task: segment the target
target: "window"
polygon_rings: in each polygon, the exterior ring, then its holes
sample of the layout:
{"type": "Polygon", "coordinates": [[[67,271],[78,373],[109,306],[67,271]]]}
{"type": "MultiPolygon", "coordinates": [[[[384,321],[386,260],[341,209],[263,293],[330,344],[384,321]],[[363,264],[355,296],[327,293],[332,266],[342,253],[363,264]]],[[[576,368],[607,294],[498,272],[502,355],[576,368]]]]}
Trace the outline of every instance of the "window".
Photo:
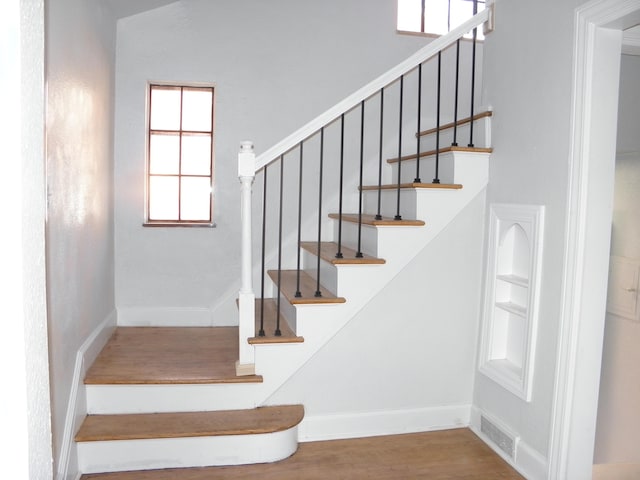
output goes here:
{"type": "MultiPolygon", "coordinates": [[[[400,31],[426,33],[436,35],[443,35],[460,25],[473,16],[474,0],[398,0],[398,6],[397,29],[400,31]]],[[[485,9],[485,0],[477,0],[477,12],[485,9]]],[[[482,30],[477,29],[477,39],[483,38],[482,30]]],[[[464,36],[471,39],[472,34],[470,33],[464,36]]]]}
{"type": "Polygon", "coordinates": [[[148,145],[146,225],[163,224],[212,224],[213,144],[213,109],[214,91],[213,87],[150,85],[148,145]]]}

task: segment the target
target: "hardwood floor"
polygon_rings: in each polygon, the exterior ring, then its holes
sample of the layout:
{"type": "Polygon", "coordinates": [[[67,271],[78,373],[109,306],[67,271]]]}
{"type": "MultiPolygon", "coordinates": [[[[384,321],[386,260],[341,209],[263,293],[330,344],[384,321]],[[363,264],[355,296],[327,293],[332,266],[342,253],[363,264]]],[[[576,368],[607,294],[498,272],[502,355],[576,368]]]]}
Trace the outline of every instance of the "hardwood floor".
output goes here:
{"type": "Polygon", "coordinates": [[[81,480],[226,480],[258,478],[262,480],[356,480],[360,479],[379,480],[399,480],[418,479],[441,480],[502,480],[523,478],[468,429],[450,430],[424,433],[307,443],[300,444],[298,452],[288,459],[277,463],[241,466],[162,470],[83,475],[81,480]]]}
{"type": "Polygon", "coordinates": [[[263,378],[255,375],[236,377],[235,362],[238,358],[238,327],[179,327],[175,328],[145,327],[118,327],[114,334],[89,370],[85,378],[85,384],[179,384],[234,383],[261,382],[263,378]]]}

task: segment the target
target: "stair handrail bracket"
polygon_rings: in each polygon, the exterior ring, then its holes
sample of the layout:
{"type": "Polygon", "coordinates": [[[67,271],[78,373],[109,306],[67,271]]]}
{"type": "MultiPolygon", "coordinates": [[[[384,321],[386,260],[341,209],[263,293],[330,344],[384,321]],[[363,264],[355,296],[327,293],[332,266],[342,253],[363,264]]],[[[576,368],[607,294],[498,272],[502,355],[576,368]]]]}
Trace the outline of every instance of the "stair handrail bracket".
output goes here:
{"type": "Polygon", "coordinates": [[[251,243],[252,235],[251,231],[252,219],[251,211],[252,205],[252,187],[255,177],[255,168],[256,158],[252,141],[243,141],[238,156],[238,175],[241,186],[241,230],[242,234],[241,247],[241,286],[238,299],[239,319],[239,358],[236,364],[236,375],[255,375],[255,356],[254,347],[248,343],[247,339],[255,336],[255,296],[252,283],[252,260],[251,243]]]}
{"type": "Polygon", "coordinates": [[[402,76],[454,44],[468,32],[486,23],[492,25],[493,8],[488,8],[481,11],[465,22],[448,33],[437,38],[391,69],[381,75],[368,84],[361,88],[321,114],[281,141],[277,143],[256,157],[255,172],[259,171],[265,166],[277,160],[280,156],[289,152],[302,142],[339,117],[344,113],[349,111],[356,107],[363,101],[371,97],[395,81],[402,76]]]}

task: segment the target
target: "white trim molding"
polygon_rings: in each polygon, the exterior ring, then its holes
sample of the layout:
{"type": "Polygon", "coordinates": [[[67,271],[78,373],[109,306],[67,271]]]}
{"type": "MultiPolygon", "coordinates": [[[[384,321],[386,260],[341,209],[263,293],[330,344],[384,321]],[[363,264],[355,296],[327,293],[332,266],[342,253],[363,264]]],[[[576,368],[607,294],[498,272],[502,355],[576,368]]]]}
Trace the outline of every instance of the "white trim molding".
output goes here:
{"type": "Polygon", "coordinates": [[[70,395],[65,420],[62,446],[58,463],[56,480],[74,480],[79,478],[77,450],[74,439],[75,434],[87,414],[87,404],[83,381],[88,368],[92,364],[115,330],[117,323],[117,314],[114,310],[101,322],[87,338],[77,352],[70,395]]]}
{"type": "Polygon", "coordinates": [[[571,141],[568,165],[568,184],[562,298],[552,420],[549,445],[549,468],[547,478],[569,480],[591,477],[604,320],[610,235],[619,73],[622,32],[640,11],[640,0],[593,0],[576,9],[574,20],[573,84],[571,124],[571,141]]]}
{"type": "Polygon", "coordinates": [[[305,442],[367,437],[433,431],[457,428],[463,428],[469,426],[471,405],[454,405],[398,410],[390,410],[322,415],[306,415],[299,427],[299,442],[305,442]]]}

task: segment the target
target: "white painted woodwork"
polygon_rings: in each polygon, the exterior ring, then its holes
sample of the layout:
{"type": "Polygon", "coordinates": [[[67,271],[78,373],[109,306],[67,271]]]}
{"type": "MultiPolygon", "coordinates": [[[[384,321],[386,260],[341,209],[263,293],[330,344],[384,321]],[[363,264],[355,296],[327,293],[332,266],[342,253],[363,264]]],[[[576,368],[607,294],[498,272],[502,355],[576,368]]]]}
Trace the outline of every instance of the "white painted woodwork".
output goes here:
{"type": "Polygon", "coordinates": [[[252,375],[255,371],[254,364],[255,360],[253,347],[247,343],[246,339],[255,336],[255,297],[252,282],[252,187],[255,176],[255,155],[252,142],[242,142],[238,156],[238,175],[241,185],[241,221],[242,225],[241,234],[241,285],[238,297],[239,321],[239,357],[236,367],[236,375],[252,375]]]}
{"type": "Polygon", "coordinates": [[[79,468],[84,473],[113,472],[119,471],[226,465],[233,465],[274,462],[289,457],[298,449],[298,426],[294,427],[280,432],[264,434],[236,435],[130,440],[83,442],[78,443],[79,457],[79,468]]]}
{"type": "MultiPolygon", "coordinates": [[[[488,175],[488,155],[480,153],[455,152],[453,162],[456,166],[458,178],[464,180],[465,188],[456,191],[435,209],[431,209],[425,227],[405,227],[397,226],[363,227],[363,249],[366,253],[385,259],[387,263],[380,265],[330,265],[321,260],[321,282],[336,289],[333,293],[346,298],[346,303],[331,305],[288,305],[287,301],[282,301],[283,313],[298,335],[305,337],[305,342],[293,345],[256,345],[256,373],[264,376],[264,383],[255,385],[255,403],[261,406],[289,378],[315,354],[330,339],[339,331],[399,273],[406,267],[409,262],[446,228],[467,205],[484,192],[488,175]]],[[[353,249],[356,245],[356,224],[343,223],[343,243],[353,249]]],[[[304,267],[313,273],[316,268],[314,259],[306,255],[304,267]]],[[[416,197],[416,201],[430,203],[425,197],[416,197]]],[[[439,192],[433,192],[437,197],[439,192]]]]}
{"type": "Polygon", "coordinates": [[[399,410],[393,410],[331,414],[311,416],[306,415],[299,427],[299,442],[322,441],[349,438],[357,438],[393,434],[400,434],[449,429],[469,426],[471,405],[451,405],[446,406],[415,408],[410,408],[399,410]]]}
{"type": "Polygon", "coordinates": [[[248,383],[244,384],[209,384],[205,385],[197,384],[145,385],[141,384],[129,385],[85,385],[88,414],[116,414],[187,411],[206,411],[254,408],[259,405],[256,401],[256,393],[259,392],[258,383],[248,383]]]}
{"type": "Polygon", "coordinates": [[[488,253],[485,282],[485,289],[479,370],[505,388],[526,401],[531,399],[536,347],[544,224],[544,206],[495,204],[490,206],[488,253]]]}

